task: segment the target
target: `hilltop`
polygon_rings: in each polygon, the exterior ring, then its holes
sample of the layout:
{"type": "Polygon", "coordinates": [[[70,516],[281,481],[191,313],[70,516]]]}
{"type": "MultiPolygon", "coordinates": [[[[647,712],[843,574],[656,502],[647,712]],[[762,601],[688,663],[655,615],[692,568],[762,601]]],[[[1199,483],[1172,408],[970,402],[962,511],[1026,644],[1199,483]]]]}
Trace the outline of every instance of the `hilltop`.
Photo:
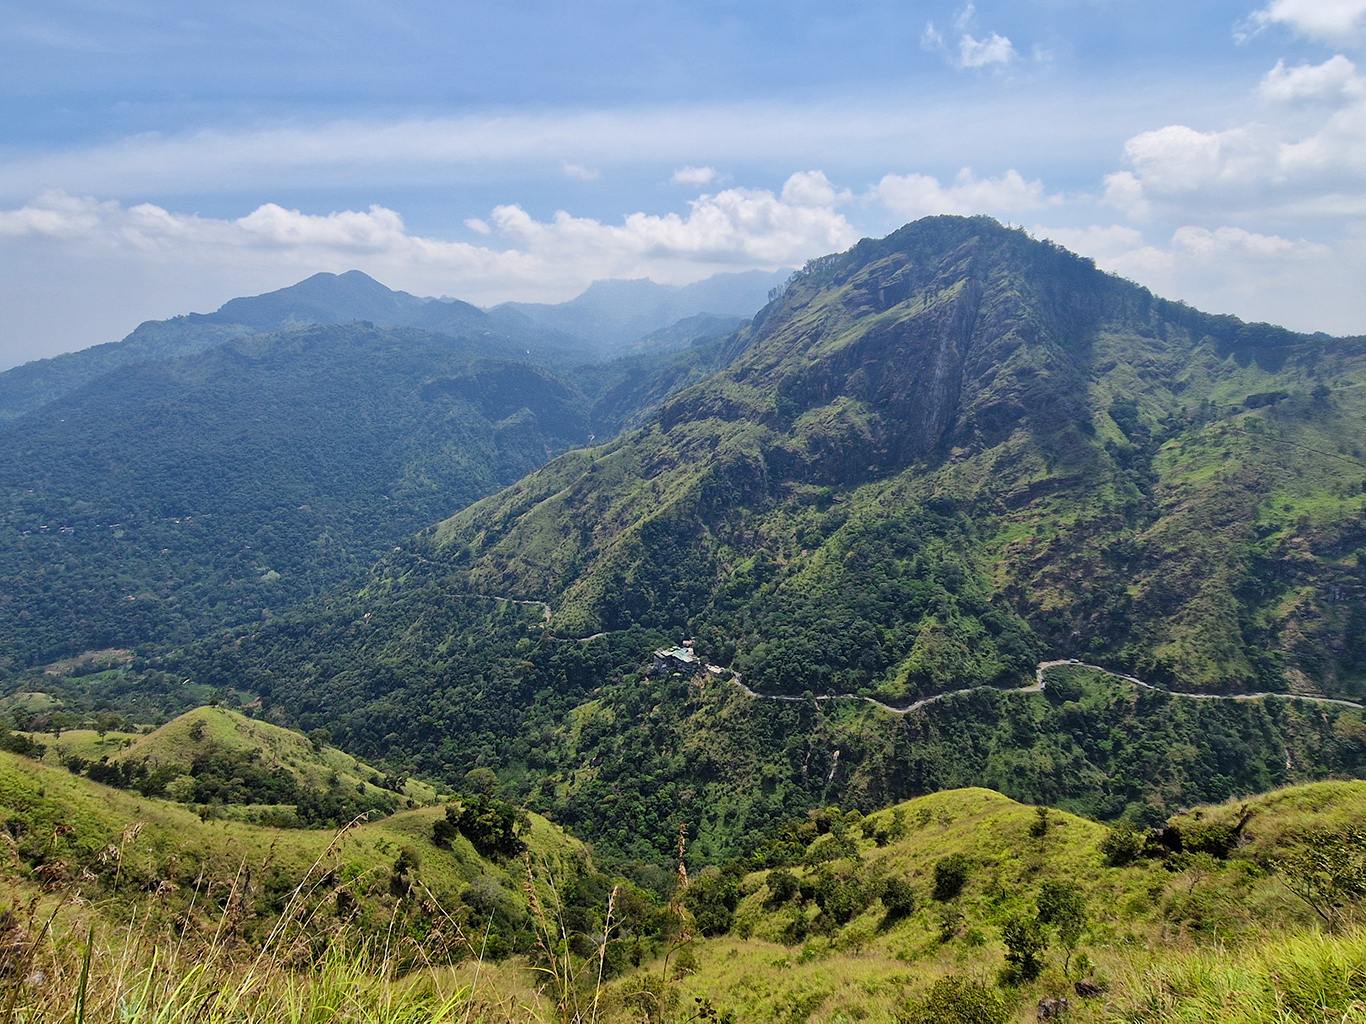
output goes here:
{"type": "MultiPolygon", "coordinates": [[[[212,942],[225,912],[241,940],[257,945],[266,938],[298,886],[308,883],[309,912],[320,935],[357,926],[382,932],[392,918],[404,934],[409,927],[431,929],[435,918],[465,922],[477,915],[481,932],[488,913],[496,915],[491,927],[501,956],[532,941],[525,922],[524,870],[520,861],[485,857],[461,834],[438,846],[433,841],[433,825],[445,817],[442,806],[404,810],[378,821],[347,822],[344,830],[279,829],[212,817],[204,819],[193,807],[112,787],[8,753],[0,752],[0,809],[14,856],[5,873],[20,893],[63,892],[59,905],[96,901],[85,914],[114,926],[155,891],[157,905],[141,908],[163,920],[180,920],[192,944],[212,942]]],[[[528,816],[522,835],[537,862],[569,879],[588,865],[584,848],[538,816],[528,816]]],[[[458,933],[446,936],[456,960],[472,954],[458,933]]]]}

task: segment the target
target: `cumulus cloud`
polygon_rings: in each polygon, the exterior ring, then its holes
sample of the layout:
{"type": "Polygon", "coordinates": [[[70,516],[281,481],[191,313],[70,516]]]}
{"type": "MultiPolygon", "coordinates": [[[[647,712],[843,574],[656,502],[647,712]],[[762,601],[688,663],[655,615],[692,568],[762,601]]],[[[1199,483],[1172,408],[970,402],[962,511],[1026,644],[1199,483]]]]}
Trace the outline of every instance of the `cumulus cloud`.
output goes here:
{"type": "MultiPolygon", "coordinates": [[[[1106,203],[1140,219],[1163,211],[1170,216],[1192,215],[1198,210],[1252,211],[1338,215],[1358,213],[1366,197],[1366,101],[1355,99],[1326,113],[1324,119],[1304,130],[1302,119],[1273,123],[1250,123],[1216,131],[1201,131],[1186,125],[1170,125],[1133,136],[1123,146],[1128,169],[1109,173],[1104,179],[1106,203]]],[[[1264,81],[1263,93],[1287,99],[1321,94],[1335,88],[1340,96],[1359,87],[1349,61],[1288,70],[1279,64],[1264,81]]]]}
{"type": "MultiPolygon", "coordinates": [[[[648,277],[667,283],[688,283],[722,270],[776,269],[850,246],[860,235],[834,207],[851,197],[816,169],[793,174],[779,191],[733,188],[697,197],[684,213],[632,213],[615,225],[561,211],[548,220],[537,220],[518,205],[498,205],[486,220],[466,220],[469,230],[491,237],[488,245],[426,237],[409,230],[399,213],[381,206],[316,215],[268,203],[236,219],[202,217],[148,204],[128,205],[47,191],[20,208],[0,211],[0,281],[5,281],[5,268],[32,265],[37,256],[96,269],[146,267],[147,277],[196,271],[199,276],[278,287],[320,270],[361,269],[393,286],[424,294],[453,294],[484,305],[512,298],[556,301],[572,297],[597,278],[648,277]]],[[[18,297],[2,296],[8,308],[18,297]]]]}
{"type": "Polygon", "coordinates": [[[993,31],[988,37],[980,40],[965,32],[959,40],[959,66],[965,68],[978,68],[994,64],[1008,64],[1016,55],[1011,40],[993,31]]]}
{"type": "Polygon", "coordinates": [[[1249,20],[1246,32],[1254,32],[1271,25],[1282,25],[1305,37],[1327,42],[1353,41],[1360,38],[1366,18],[1366,0],[1274,0],[1269,5],[1253,14],[1249,20]]]}
{"type": "Polygon", "coordinates": [[[1319,243],[1223,225],[1212,228],[1183,224],[1162,241],[1148,242],[1143,233],[1130,225],[1094,225],[1086,227],[1034,227],[1034,236],[1048,238],[1080,254],[1092,257],[1100,268],[1140,282],[1164,297],[1184,299],[1202,309],[1217,312],[1234,312],[1246,319],[1262,319],[1305,331],[1324,330],[1358,334],[1361,329],[1360,312],[1349,298],[1357,254],[1350,255],[1319,243]],[[1285,296],[1294,296],[1295,302],[1286,304],[1285,296]]]}
{"type": "Polygon", "coordinates": [[[670,179],[672,183],[691,186],[704,186],[709,184],[717,178],[717,173],[712,167],[702,167],[686,166],[675,171],[670,179]]]}
{"type": "Polygon", "coordinates": [[[1212,230],[1194,226],[1184,226],[1177,229],[1172,238],[1173,248],[1201,257],[1220,257],[1235,254],[1265,259],[1307,259],[1326,256],[1331,252],[1327,246],[1302,240],[1294,241],[1275,235],[1263,235],[1235,227],[1221,227],[1212,230]]]}
{"type": "Polygon", "coordinates": [[[1265,98],[1276,102],[1291,103],[1311,101],[1324,102],[1341,102],[1366,97],[1366,80],[1357,75],[1355,64],[1343,55],[1339,54],[1318,65],[1303,64],[1288,69],[1282,59],[1264,76],[1259,86],[1259,92],[1265,98]]]}
{"type": "Polygon", "coordinates": [[[935,177],[921,174],[885,175],[873,189],[873,195],[894,212],[913,218],[936,214],[952,214],[1009,213],[1037,209],[1056,200],[1045,195],[1043,183],[1039,180],[1027,181],[1013,168],[998,178],[977,179],[971,168],[965,167],[960,171],[952,185],[945,187],[935,177]]]}

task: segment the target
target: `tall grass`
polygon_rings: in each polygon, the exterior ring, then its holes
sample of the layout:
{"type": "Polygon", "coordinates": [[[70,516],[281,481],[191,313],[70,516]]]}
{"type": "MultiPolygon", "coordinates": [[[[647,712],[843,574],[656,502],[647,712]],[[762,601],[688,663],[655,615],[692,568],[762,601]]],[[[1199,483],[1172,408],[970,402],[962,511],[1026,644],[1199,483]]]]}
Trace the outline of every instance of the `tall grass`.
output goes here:
{"type": "Polygon", "coordinates": [[[1120,1013],[1120,1019],[1132,1022],[1196,1022],[1217,1021],[1237,1024],[1366,1024],[1366,931],[1337,936],[1307,932],[1241,951],[1214,949],[1182,954],[1170,953],[1127,980],[1128,1004],[1120,1013]]]}
{"type": "MultiPolygon", "coordinates": [[[[352,922],[318,919],[319,906],[332,905],[345,886],[324,865],[354,822],[342,830],[304,873],[260,947],[253,948],[234,933],[243,871],[238,872],[216,921],[196,916],[194,899],[187,913],[167,914],[154,893],[132,904],[126,925],[115,927],[71,885],[55,885],[38,892],[7,871],[10,910],[0,913],[0,1024],[279,1024],[321,1024],[325,1022],[403,1024],[527,1018],[525,1014],[487,999],[476,1004],[472,990],[454,969],[452,948],[465,941],[457,923],[446,914],[441,941],[425,944],[394,934],[395,914],[386,932],[366,932],[352,922]]],[[[127,912],[128,901],[110,896],[110,910],[127,912]]]]}

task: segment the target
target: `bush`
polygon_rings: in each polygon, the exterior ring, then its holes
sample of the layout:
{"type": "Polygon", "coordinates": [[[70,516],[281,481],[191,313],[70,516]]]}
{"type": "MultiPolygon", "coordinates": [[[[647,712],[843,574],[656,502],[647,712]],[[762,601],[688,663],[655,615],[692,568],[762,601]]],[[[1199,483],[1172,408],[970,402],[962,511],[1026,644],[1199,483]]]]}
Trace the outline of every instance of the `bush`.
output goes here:
{"type": "Polygon", "coordinates": [[[887,911],[888,916],[892,918],[900,918],[915,911],[917,903],[917,895],[913,886],[903,879],[893,878],[887,880],[884,886],[881,899],[887,911]]]}
{"type": "Polygon", "coordinates": [[[1015,984],[1034,980],[1041,973],[1043,964],[1040,956],[1048,943],[1037,921],[1028,917],[1018,916],[1007,920],[1002,928],[1002,938],[1007,950],[1005,958],[1007,963],[1003,978],[1007,983],[1015,984]]]}
{"type": "Polygon", "coordinates": [[[482,794],[474,800],[462,806],[457,813],[453,805],[447,805],[446,816],[483,856],[511,857],[519,853],[526,847],[520,835],[529,829],[529,820],[525,812],[504,801],[492,800],[482,794]]]}
{"type": "Polygon", "coordinates": [[[909,1004],[897,1017],[898,1024],[1005,1024],[1008,1018],[1006,1007],[1000,997],[982,983],[950,974],[936,982],[922,1001],[909,1004]]]}
{"type": "Polygon", "coordinates": [[[1118,867],[1129,864],[1142,855],[1145,844],[1144,836],[1125,818],[1109,829],[1098,845],[1109,866],[1118,867]]]}
{"type": "Polygon", "coordinates": [[[934,866],[934,880],[933,898],[943,903],[959,896],[969,877],[971,866],[966,856],[960,853],[953,853],[939,859],[934,866]]]}
{"type": "Polygon", "coordinates": [[[789,902],[798,894],[800,887],[798,879],[791,872],[784,869],[774,869],[768,876],[766,883],[770,893],[769,901],[770,905],[777,905],[789,902]]]}

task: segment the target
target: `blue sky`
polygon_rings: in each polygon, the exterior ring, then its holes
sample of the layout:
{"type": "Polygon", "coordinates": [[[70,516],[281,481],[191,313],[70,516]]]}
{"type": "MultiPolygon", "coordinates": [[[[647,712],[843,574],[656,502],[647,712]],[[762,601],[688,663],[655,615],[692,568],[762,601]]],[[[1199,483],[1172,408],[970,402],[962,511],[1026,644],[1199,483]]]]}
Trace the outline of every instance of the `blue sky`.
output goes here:
{"type": "Polygon", "coordinates": [[[1204,4],[1102,0],[959,4],[870,2],[548,3],[245,2],[190,5],[149,0],[0,0],[0,366],[118,338],[142,320],[213,308],[231,296],[283,286],[318,270],[363,269],[391,286],[489,304],[509,298],[561,301],[599,277],[640,277],[681,284],[718,271],[790,266],[929,213],[989,213],[1096,257],[1103,266],[1208,309],[1339,333],[1366,333],[1366,69],[1366,0],[1248,0],[1204,4]]]}

